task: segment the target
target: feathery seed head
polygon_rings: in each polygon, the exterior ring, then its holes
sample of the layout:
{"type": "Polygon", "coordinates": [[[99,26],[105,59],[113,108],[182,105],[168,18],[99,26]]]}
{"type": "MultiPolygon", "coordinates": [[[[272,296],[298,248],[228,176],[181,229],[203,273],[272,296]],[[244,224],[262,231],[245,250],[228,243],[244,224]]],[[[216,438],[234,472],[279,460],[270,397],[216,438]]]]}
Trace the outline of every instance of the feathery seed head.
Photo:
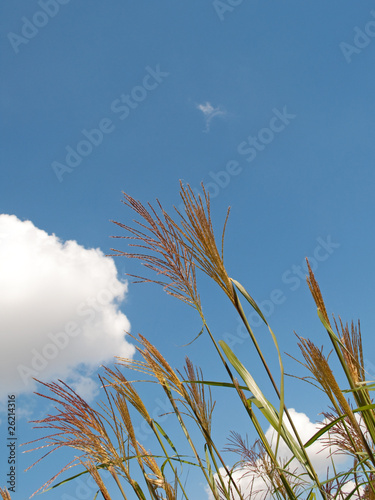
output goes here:
{"type": "Polygon", "coordinates": [[[349,329],[348,323],[344,324],[339,316],[339,321],[340,327],[334,318],[335,327],[339,337],[341,337],[341,341],[344,347],[340,346],[344,358],[354,383],[357,385],[361,382],[365,381],[365,375],[363,353],[362,341],[360,327],[360,323],[358,320],[358,327],[354,325],[354,322],[351,323],[351,329],[349,329]]]}
{"type": "Polygon", "coordinates": [[[37,442],[44,441],[43,445],[27,451],[46,448],[52,448],[45,455],[27,469],[29,469],[58,448],[69,447],[80,451],[84,454],[70,462],[38,490],[45,489],[64,471],[76,465],[84,457],[89,457],[98,463],[107,464],[121,465],[121,461],[107,433],[104,423],[105,419],[99,412],[95,410],[71,388],[63,382],[57,383],[45,383],[37,381],[51,391],[56,397],[38,393],[36,394],[57,404],[55,415],[48,415],[43,419],[32,421],[38,425],[34,428],[50,429],[56,432],[25,444],[29,444],[37,442]]]}
{"type": "Polygon", "coordinates": [[[142,221],[133,221],[140,229],[117,222],[113,222],[128,232],[131,236],[114,236],[114,238],[133,240],[134,244],[129,242],[129,246],[138,247],[142,253],[131,253],[113,249],[115,256],[124,256],[141,260],[143,265],[163,277],[166,281],[131,275],[139,280],[138,282],[148,282],[162,285],[167,293],[195,307],[200,310],[200,299],[197,291],[195,267],[190,250],[184,243],[180,234],[176,229],[177,226],[163,208],[159,201],[157,202],[161,215],[149,204],[149,211],[141,203],[123,192],[125,199],[124,204],[133,210],[141,217],[142,221]]]}
{"type": "Polygon", "coordinates": [[[97,468],[94,463],[89,457],[88,459],[84,461],[80,460],[80,462],[85,468],[89,473],[94,480],[98,487],[104,499],[105,500],[112,500],[106,487],[99,473],[97,468]]]}
{"type": "Polygon", "coordinates": [[[180,220],[178,224],[165,210],[158,200],[157,204],[161,215],[149,204],[148,210],[138,201],[124,193],[125,199],[124,203],[138,214],[142,218],[142,222],[136,221],[137,228],[115,222],[120,227],[126,230],[131,236],[114,236],[120,238],[134,240],[128,245],[140,248],[142,253],[131,253],[113,249],[116,254],[141,260],[145,266],[163,277],[166,281],[157,280],[136,276],[140,281],[161,284],[167,293],[193,306],[201,313],[201,305],[196,283],[196,266],[217,282],[234,304],[235,296],[232,284],[224,266],[223,257],[223,246],[225,229],[229,214],[228,210],[223,229],[220,254],[216,244],[211,217],[209,195],[202,185],[204,195],[203,199],[195,196],[190,186],[184,187],[180,181],[181,188],[180,193],[184,206],[185,216],[175,209],[180,220]]]}
{"type": "Polygon", "coordinates": [[[322,313],[324,318],[328,325],[330,325],[330,322],[328,316],[323,298],[318,284],[316,280],[313,272],[310,266],[308,259],[306,258],[307,265],[309,273],[309,275],[306,279],[308,285],[317,307],[322,313]]]}
{"type": "Polygon", "coordinates": [[[201,383],[204,379],[202,370],[198,368],[194,368],[194,366],[190,359],[187,357],[185,358],[186,364],[184,369],[186,376],[186,381],[184,384],[184,399],[183,403],[199,426],[203,429],[207,436],[211,435],[212,416],[215,405],[212,401],[211,391],[209,388],[207,397],[205,386],[201,383]]]}
{"type": "Polygon", "coordinates": [[[235,303],[234,290],[224,265],[224,239],[226,226],[229,215],[230,207],[228,209],[223,229],[221,241],[221,252],[218,250],[215,238],[211,216],[210,198],[202,182],[203,199],[199,194],[197,198],[189,184],[185,188],[180,180],[180,193],[185,209],[186,215],[184,216],[178,212],[181,218],[181,226],[177,228],[185,238],[193,255],[198,267],[216,282],[224,291],[233,303],[235,303]]]}
{"type": "Polygon", "coordinates": [[[9,492],[6,488],[4,491],[1,487],[0,490],[0,494],[3,500],[11,500],[11,497],[9,492]]]}

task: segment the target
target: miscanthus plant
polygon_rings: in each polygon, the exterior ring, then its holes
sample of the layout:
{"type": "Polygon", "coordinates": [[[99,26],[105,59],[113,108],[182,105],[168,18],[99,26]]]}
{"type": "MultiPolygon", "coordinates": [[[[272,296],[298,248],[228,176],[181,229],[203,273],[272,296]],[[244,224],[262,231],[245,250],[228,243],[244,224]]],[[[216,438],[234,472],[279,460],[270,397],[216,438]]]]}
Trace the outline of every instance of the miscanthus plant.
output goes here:
{"type": "MultiPolygon", "coordinates": [[[[132,226],[116,222],[127,234],[116,238],[127,238],[134,252],[114,250],[116,254],[140,260],[151,273],[149,277],[137,277],[139,281],[159,283],[169,294],[195,309],[203,324],[201,334],[208,335],[218,363],[223,363],[228,380],[211,382],[205,379],[202,371],[188,357],[182,370],[175,370],[154,345],[141,335],[135,340],[139,355],[137,359],[118,359],[115,369],[104,368],[100,377],[104,397],[102,403],[93,408],[63,382],[41,384],[48,392],[39,395],[54,403],[57,411],[34,423],[48,433],[34,449],[47,449],[46,453],[40,460],[61,447],[71,447],[76,453],[73,460],[42,486],[43,491],[57,487],[80,476],[89,475],[98,487],[94,498],[115,499],[192,499],[185,471],[194,468],[200,472],[212,499],[241,500],[250,498],[301,499],[375,499],[375,408],[370,395],[375,383],[366,379],[360,326],[329,319],[319,286],[309,265],[307,282],[333,354],[329,359],[311,340],[298,337],[302,363],[309,374],[305,379],[326,394],[330,404],[319,429],[306,443],[301,437],[285,403],[283,362],[276,336],[253,298],[241,283],[228,275],[223,258],[224,236],[229,210],[224,225],[219,246],[214,234],[209,196],[203,188],[203,198],[195,196],[191,188],[180,185],[184,210],[171,216],[159,204],[145,206],[125,193],[124,203],[139,217],[132,226]],[[264,373],[252,373],[223,340],[218,340],[206,320],[197,286],[198,273],[204,273],[215,282],[231,303],[249,335],[253,349],[263,365],[264,373]],[[238,454],[237,462],[230,468],[214,438],[215,415],[211,391],[224,400],[229,391],[234,391],[256,437],[252,445],[240,434],[228,431],[228,450],[238,454]],[[170,406],[169,413],[177,420],[180,437],[175,437],[176,427],[168,419],[168,429],[147,407],[138,390],[139,383],[153,382],[165,395],[170,406]],[[268,329],[278,354],[278,367],[270,366],[247,319],[245,311],[248,307],[254,309],[268,329]],[[321,477],[313,465],[316,461],[310,451],[318,441],[330,452],[331,465],[329,476],[321,477]],[[154,438],[144,443],[137,436],[134,421],[141,418],[154,438]],[[77,465],[82,466],[79,473],[52,486],[59,474],[77,465]],[[350,458],[350,465],[344,469],[336,467],[335,461],[340,453],[350,458]],[[273,386],[273,396],[265,397],[265,375],[273,386]],[[141,372],[144,381],[132,381],[127,377],[134,372],[141,372]],[[335,364],[340,373],[334,373],[332,357],[337,357],[335,364]],[[272,440],[267,430],[268,426],[274,430],[272,440]],[[287,449],[287,454],[280,454],[280,448],[287,449]]],[[[0,489],[1,498],[10,499],[9,493],[0,489]]]]}

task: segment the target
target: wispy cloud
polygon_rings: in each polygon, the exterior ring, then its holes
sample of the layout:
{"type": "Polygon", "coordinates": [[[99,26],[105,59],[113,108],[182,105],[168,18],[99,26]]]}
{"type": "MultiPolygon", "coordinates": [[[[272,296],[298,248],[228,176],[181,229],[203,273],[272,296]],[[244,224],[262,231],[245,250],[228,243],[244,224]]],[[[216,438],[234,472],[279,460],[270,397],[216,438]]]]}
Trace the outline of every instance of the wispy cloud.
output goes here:
{"type": "Polygon", "coordinates": [[[198,104],[196,107],[203,113],[205,120],[205,127],[204,132],[209,132],[212,119],[219,116],[223,116],[227,113],[220,106],[216,107],[213,107],[211,103],[207,101],[206,103],[202,104],[198,104]]]}

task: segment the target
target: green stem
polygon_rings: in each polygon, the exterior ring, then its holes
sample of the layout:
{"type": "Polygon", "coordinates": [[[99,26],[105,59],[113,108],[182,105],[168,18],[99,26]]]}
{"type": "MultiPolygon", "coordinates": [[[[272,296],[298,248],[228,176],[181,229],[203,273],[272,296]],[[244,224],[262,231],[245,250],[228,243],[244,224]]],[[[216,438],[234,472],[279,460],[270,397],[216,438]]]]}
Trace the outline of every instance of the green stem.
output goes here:
{"type": "Polygon", "coordinates": [[[162,441],[158,432],[152,420],[151,419],[150,426],[154,433],[162,449],[171,468],[181,488],[183,494],[186,499],[188,500],[188,497],[178,476],[175,469],[173,464],[164,445],[163,441],[162,441]]]}
{"type": "MultiPolygon", "coordinates": [[[[330,338],[334,348],[347,379],[354,396],[359,407],[364,406],[363,401],[356,390],[356,386],[351,376],[343,355],[340,348],[338,344],[338,339],[328,323],[326,322],[319,309],[318,310],[318,314],[330,338]]],[[[372,439],[375,443],[375,436],[374,419],[373,414],[369,414],[365,412],[361,412],[365,421],[368,430],[372,439]],[[373,425],[369,425],[368,421],[369,417],[371,420],[373,425]],[[370,432],[374,430],[374,434],[370,432]]],[[[359,429],[359,433],[364,446],[369,457],[369,458],[375,467],[375,458],[372,451],[367,442],[360,428],[359,429]]]]}
{"type": "MultiPolygon", "coordinates": [[[[251,419],[255,418],[255,417],[251,409],[251,415],[249,412],[247,401],[244,395],[242,396],[239,389],[231,372],[208,326],[205,319],[202,314],[202,318],[207,331],[233,383],[236,388],[239,395],[246,409],[249,414],[251,419]]],[[[326,496],[318,478],[308,456],[301,440],[299,436],[292,420],[284,404],[284,410],[290,422],[299,444],[303,452],[307,462],[311,468],[312,477],[321,492],[323,498],[327,500],[326,496]]],[[[260,430],[261,431],[267,445],[270,450],[268,442],[258,422],[259,431],[257,427],[258,435],[260,430]]],[[[286,488],[284,482],[288,483],[283,474],[280,472],[283,483],[286,488]]],[[[280,398],[280,394],[276,385],[275,384],[275,388],[277,392],[280,398]]],[[[246,322],[245,327],[247,322],[246,318],[243,313],[243,315],[246,322]]],[[[249,325],[248,326],[253,336],[253,333],[249,325]]],[[[278,465],[279,471],[281,469],[278,465]]],[[[273,453],[271,449],[272,457],[273,453]]],[[[254,336],[255,342],[256,340],[254,336]]]]}
{"type": "MultiPolygon", "coordinates": [[[[270,380],[280,401],[281,399],[281,394],[274,379],[253,332],[249,324],[240,302],[236,293],[235,292],[236,304],[235,306],[247,330],[259,356],[270,380]]],[[[282,404],[282,408],[290,424],[294,434],[302,451],[308,465],[307,470],[310,476],[315,482],[325,500],[327,498],[315,470],[307,453],[303,443],[287,408],[283,400],[282,404]]]]}
{"type": "Polygon", "coordinates": [[[212,450],[214,450],[220,461],[229,479],[229,482],[231,482],[240,498],[240,499],[244,499],[239,488],[237,484],[233,478],[231,473],[225,463],[211,437],[205,433],[204,433],[207,444],[209,448],[210,454],[212,458],[215,468],[216,469],[219,476],[220,478],[220,472],[218,467],[213,453],[212,450]]]}
{"type": "Polygon", "coordinates": [[[274,466],[279,472],[281,480],[284,486],[289,498],[292,500],[297,500],[296,496],[291,488],[289,483],[285,476],[283,471],[281,467],[278,463],[277,459],[272,450],[260,424],[259,423],[254,413],[248,403],[246,397],[243,392],[239,387],[238,390],[242,401],[246,408],[255,428],[264,446],[266,451],[272,462],[274,466]]]}
{"type": "Polygon", "coordinates": [[[181,427],[189,444],[202,471],[207,482],[210,486],[212,492],[216,500],[221,500],[214,488],[211,484],[210,478],[208,476],[204,466],[198,454],[191,438],[183,420],[181,414],[176,405],[167,382],[166,381],[164,385],[163,383],[163,388],[165,391],[169,400],[178,419],[181,427]]]}

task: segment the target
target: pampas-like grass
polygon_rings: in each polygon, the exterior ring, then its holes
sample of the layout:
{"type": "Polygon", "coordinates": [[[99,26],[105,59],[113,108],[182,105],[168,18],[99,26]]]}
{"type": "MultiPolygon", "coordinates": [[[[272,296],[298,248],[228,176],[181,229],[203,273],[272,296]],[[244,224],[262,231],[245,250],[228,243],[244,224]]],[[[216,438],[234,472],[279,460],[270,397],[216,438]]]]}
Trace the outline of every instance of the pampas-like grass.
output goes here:
{"type": "MultiPolygon", "coordinates": [[[[195,196],[192,189],[181,184],[181,195],[184,211],[176,211],[172,216],[164,210],[159,201],[154,209],[150,204],[146,207],[129,195],[124,195],[124,203],[138,218],[134,224],[116,222],[117,226],[126,231],[125,236],[116,236],[117,241],[126,240],[134,251],[113,250],[115,255],[139,259],[151,275],[144,277],[136,276],[137,280],[162,285],[166,293],[195,308],[203,323],[202,332],[209,336],[218,363],[222,363],[228,376],[226,381],[207,381],[204,376],[204,371],[187,358],[183,369],[175,369],[152,343],[142,336],[134,337],[141,360],[117,358],[117,367],[105,368],[101,380],[104,398],[95,409],[63,382],[40,382],[47,394],[37,393],[55,404],[55,412],[34,422],[38,428],[46,429],[48,435],[33,442],[39,445],[33,449],[48,451],[36,463],[63,446],[80,453],[40,488],[47,490],[62,473],[78,465],[95,480],[99,495],[106,500],[118,498],[163,499],[191,498],[185,470],[191,467],[201,471],[203,481],[215,500],[242,500],[261,497],[295,500],[360,498],[375,499],[374,473],[375,415],[371,394],[374,384],[366,380],[360,327],[333,320],[337,333],[332,328],[320,288],[308,262],[307,283],[347,384],[340,387],[341,374],[335,373],[329,357],[308,339],[298,337],[304,368],[310,375],[306,379],[326,394],[330,404],[323,427],[304,444],[285,403],[283,362],[277,338],[255,301],[244,287],[230,276],[224,264],[224,237],[229,211],[224,221],[219,249],[214,233],[209,195],[203,187],[203,197],[195,196]],[[198,288],[199,272],[205,273],[227,297],[249,334],[254,349],[274,390],[272,399],[268,399],[262,389],[264,377],[245,366],[224,341],[217,341],[204,315],[198,288]],[[225,402],[229,390],[239,397],[236,412],[241,411],[246,415],[256,437],[253,446],[237,432],[228,432],[228,445],[224,451],[219,450],[215,442],[215,425],[217,418],[212,391],[225,402]],[[150,410],[138,387],[148,383],[162,392],[169,404],[169,418],[173,418],[181,431],[179,436],[174,436],[175,426],[165,428],[159,418],[150,410]],[[279,367],[271,366],[247,320],[244,307],[253,309],[268,328],[278,354],[279,367]],[[321,478],[313,467],[309,447],[319,439],[327,447],[334,450],[331,457],[333,466],[329,476],[321,478]],[[251,483],[257,476],[263,480],[264,488],[260,491],[242,491],[238,479],[239,470],[251,483]],[[353,458],[353,465],[344,472],[336,470],[334,462],[336,452],[353,458]],[[135,419],[141,420],[151,436],[149,449],[136,432],[135,419]],[[279,456],[278,449],[281,442],[286,445],[292,458],[287,461],[279,456]],[[240,458],[230,468],[224,452],[230,452],[240,458]],[[266,430],[270,425],[276,433],[276,443],[267,439],[266,430]],[[142,374],[143,380],[129,380],[130,374],[142,374]],[[106,482],[101,474],[107,470],[106,482]]],[[[2,499],[10,500],[9,492],[0,489],[2,499]]],[[[73,480],[74,475],[58,484],[73,480]]],[[[246,359],[244,351],[240,357],[246,359]]]]}

